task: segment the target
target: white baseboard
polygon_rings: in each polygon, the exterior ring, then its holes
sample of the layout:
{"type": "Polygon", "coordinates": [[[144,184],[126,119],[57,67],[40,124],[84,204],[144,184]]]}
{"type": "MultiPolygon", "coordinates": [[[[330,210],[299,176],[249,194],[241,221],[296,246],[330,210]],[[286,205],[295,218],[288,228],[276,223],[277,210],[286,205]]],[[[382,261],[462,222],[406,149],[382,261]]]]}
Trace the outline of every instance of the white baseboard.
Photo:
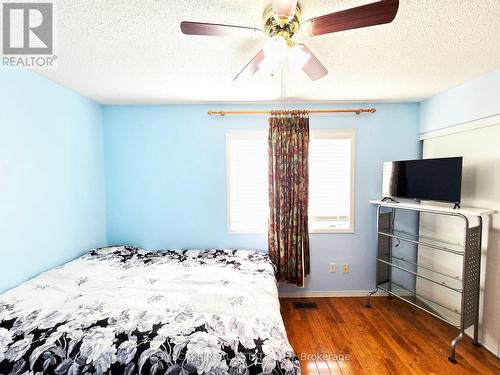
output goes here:
{"type": "MultiPolygon", "coordinates": [[[[293,298],[328,297],[366,297],[371,290],[364,290],[342,291],[299,291],[287,292],[279,292],[279,297],[284,298],[293,298]]],[[[382,291],[377,291],[373,296],[386,296],[387,294],[382,291]]]]}

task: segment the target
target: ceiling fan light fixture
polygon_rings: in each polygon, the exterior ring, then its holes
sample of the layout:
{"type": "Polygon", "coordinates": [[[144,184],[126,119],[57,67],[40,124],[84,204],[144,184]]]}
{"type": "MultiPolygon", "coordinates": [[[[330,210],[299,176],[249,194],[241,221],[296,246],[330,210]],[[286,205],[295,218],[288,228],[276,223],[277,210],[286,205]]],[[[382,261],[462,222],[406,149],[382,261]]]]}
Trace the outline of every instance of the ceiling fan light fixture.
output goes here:
{"type": "Polygon", "coordinates": [[[297,5],[297,0],[273,0],[272,6],[273,8],[273,15],[276,21],[280,22],[285,23],[292,20],[294,16],[297,5]]]}
{"type": "Polygon", "coordinates": [[[291,70],[296,71],[300,70],[307,62],[312,56],[304,50],[300,44],[295,44],[289,49],[287,59],[288,57],[288,62],[291,70]]]}
{"type": "Polygon", "coordinates": [[[286,41],[283,37],[279,36],[274,36],[267,40],[263,50],[264,59],[259,66],[268,70],[273,71],[280,67],[287,57],[288,53],[288,46],[286,41]]]}

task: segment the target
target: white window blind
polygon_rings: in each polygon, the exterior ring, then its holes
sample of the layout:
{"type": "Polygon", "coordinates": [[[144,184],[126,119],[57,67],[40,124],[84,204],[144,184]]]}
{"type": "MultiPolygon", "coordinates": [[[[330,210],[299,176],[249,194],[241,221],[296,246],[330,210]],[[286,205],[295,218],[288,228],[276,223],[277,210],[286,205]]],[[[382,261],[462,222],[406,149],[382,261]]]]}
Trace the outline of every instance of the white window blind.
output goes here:
{"type": "MultiPolygon", "coordinates": [[[[311,132],[309,156],[309,232],[353,232],[353,187],[354,159],[354,130],[316,130],[311,132]]],[[[268,158],[267,131],[235,131],[227,133],[228,193],[228,221],[229,231],[233,233],[266,233],[268,222],[268,158]]]]}
{"type": "Polygon", "coordinates": [[[249,132],[245,131],[227,132],[228,183],[229,213],[229,231],[239,233],[266,233],[268,228],[268,158],[267,133],[262,131],[249,132]]]}
{"type": "Polygon", "coordinates": [[[309,157],[309,228],[311,232],[352,231],[352,205],[353,149],[353,141],[354,133],[350,131],[313,131],[311,135],[309,157]]]}

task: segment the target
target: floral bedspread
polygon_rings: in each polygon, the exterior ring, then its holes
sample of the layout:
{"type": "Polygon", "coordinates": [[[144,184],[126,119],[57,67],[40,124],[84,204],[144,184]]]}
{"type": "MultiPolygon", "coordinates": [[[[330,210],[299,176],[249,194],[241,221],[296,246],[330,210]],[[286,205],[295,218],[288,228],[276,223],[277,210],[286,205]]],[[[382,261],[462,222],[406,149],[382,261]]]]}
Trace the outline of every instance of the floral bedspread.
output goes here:
{"type": "Polygon", "coordinates": [[[230,250],[195,250],[152,252],[136,248],[120,246],[93,250],[80,258],[43,274],[0,296],[0,374],[166,374],[171,375],[212,374],[216,375],[279,374],[293,375],[300,373],[299,363],[288,342],[280,311],[273,269],[267,255],[258,251],[230,250]]]}

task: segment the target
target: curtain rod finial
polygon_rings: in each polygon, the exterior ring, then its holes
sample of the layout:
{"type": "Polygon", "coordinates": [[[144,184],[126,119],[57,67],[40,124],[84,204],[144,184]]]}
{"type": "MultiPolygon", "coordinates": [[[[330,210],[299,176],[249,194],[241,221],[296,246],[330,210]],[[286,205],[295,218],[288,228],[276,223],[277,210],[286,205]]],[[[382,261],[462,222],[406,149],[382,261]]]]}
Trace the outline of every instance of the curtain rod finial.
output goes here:
{"type": "Polygon", "coordinates": [[[225,114],[225,112],[223,111],[219,111],[209,110],[208,113],[208,115],[217,115],[224,116],[225,114]]]}

